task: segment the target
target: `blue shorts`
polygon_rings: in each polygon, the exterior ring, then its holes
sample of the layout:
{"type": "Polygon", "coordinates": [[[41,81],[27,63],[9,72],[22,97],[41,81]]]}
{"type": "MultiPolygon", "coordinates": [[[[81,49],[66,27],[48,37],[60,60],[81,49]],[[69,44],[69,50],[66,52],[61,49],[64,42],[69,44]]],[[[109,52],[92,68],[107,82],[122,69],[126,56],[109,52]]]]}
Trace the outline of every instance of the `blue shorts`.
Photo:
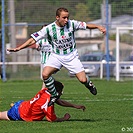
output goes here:
{"type": "Polygon", "coordinates": [[[22,120],[20,116],[18,108],[19,108],[19,105],[24,101],[22,100],[19,101],[14,103],[13,107],[10,108],[10,110],[8,110],[7,114],[9,119],[12,120],[16,121],[17,120],[22,120]]]}

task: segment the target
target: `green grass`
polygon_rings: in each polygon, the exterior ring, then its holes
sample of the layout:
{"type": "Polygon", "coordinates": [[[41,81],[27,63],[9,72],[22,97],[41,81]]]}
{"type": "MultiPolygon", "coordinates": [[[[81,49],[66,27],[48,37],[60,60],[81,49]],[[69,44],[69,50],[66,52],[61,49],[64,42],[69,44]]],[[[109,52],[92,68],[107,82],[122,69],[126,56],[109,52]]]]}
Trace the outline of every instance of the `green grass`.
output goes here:
{"type": "MultiPolygon", "coordinates": [[[[98,91],[98,95],[94,96],[81,84],[74,78],[59,79],[65,84],[64,93],[61,98],[70,102],[78,104],[82,104],[86,106],[86,111],[84,112],[71,108],[67,108],[56,105],[55,110],[57,116],[61,117],[67,112],[71,114],[71,117],[69,121],[58,123],[53,123],[47,122],[44,118],[44,121],[35,122],[13,121],[0,121],[0,133],[119,133],[124,132],[120,129],[125,128],[125,132],[133,132],[133,82],[131,81],[121,82],[93,79],[93,81],[97,87],[98,91]]],[[[29,99],[34,96],[36,92],[40,90],[42,85],[41,81],[37,81],[33,80],[34,81],[26,80],[25,81],[19,80],[14,81],[0,82],[0,112],[9,109],[10,103],[21,99],[25,100],[29,99]]]]}

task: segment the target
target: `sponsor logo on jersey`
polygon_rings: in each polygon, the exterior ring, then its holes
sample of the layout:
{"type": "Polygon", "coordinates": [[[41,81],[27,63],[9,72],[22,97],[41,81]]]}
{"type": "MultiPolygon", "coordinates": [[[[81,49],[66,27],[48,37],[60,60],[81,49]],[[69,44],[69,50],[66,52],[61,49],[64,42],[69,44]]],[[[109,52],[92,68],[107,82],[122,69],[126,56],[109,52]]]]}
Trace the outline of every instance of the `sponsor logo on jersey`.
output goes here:
{"type": "Polygon", "coordinates": [[[64,38],[61,40],[55,40],[56,45],[57,44],[61,44],[68,43],[72,41],[72,37],[71,37],[64,39],[64,38]]]}
{"type": "Polygon", "coordinates": [[[73,46],[72,39],[72,37],[69,37],[69,38],[61,40],[55,40],[55,46],[59,49],[67,49],[73,46]]]}

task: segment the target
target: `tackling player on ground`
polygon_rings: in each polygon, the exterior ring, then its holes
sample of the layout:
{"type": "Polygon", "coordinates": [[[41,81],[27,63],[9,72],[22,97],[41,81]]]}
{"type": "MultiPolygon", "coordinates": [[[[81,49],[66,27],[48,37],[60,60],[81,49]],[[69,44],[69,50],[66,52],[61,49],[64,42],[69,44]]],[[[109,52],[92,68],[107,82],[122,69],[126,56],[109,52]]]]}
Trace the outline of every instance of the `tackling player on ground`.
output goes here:
{"type": "MultiPolygon", "coordinates": [[[[7,111],[0,112],[0,120],[11,120],[18,121],[16,120],[31,121],[39,121],[43,120],[44,117],[46,117],[47,121],[52,122],[59,122],[69,120],[70,116],[70,114],[68,113],[65,114],[64,117],[60,118],[57,117],[54,110],[54,104],[50,106],[48,104],[50,100],[51,96],[51,94],[49,93],[47,88],[44,88],[38,92],[31,100],[25,101],[21,100],[15,103],[13,104],[15,105],[11,105],[12,107],[7,111]]],[[[70,107],[83,110],[83,111],[85,110],[85,106],[81,105],[72,104],[72,103],[66,101],[59,98],[56,102],[58,105],[66,107],[70,107]]],[[[59,97],[61,96],[63,91],[63,87],[64,87],[62,83],[57,81],[54,81],[54,84],[59,95],[59,97]]]]}

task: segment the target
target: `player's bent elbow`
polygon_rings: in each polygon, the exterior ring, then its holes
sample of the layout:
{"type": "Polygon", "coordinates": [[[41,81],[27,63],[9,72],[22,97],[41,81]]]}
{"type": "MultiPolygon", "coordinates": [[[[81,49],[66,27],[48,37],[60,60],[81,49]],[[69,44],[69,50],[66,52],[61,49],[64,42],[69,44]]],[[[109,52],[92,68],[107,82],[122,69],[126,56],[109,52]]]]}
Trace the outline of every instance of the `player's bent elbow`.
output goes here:
{"type": "Polygon", "coordinates": [[[71,115],[67,113],[63,116],[65,117],[59,118],[57,118],[53,121],[56,122],[61,122],[69,120],[71,116],[69,116],[71,115]]]}

